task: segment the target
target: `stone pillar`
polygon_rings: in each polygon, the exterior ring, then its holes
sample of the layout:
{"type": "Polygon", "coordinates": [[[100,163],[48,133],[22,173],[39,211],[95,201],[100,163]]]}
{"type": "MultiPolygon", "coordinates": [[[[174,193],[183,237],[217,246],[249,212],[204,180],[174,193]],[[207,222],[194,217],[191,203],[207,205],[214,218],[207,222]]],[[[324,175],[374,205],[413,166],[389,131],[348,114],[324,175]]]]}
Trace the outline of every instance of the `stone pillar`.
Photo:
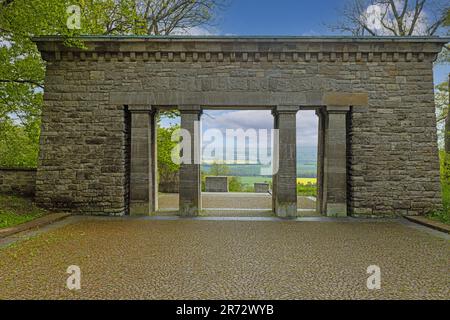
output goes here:
{"type": "Polygon", "coordinates": [[[180,170],[179,212],[181,216],[198,216],[201,210],[201,151],[201,142],[200,119],[202,111],[200,106],[188,106],[184,105],[179,107],[181,118],[181,129],[186,131],[190,136],[190,150],[182,150],[185,152],[190,152],[190,163],[182,163],[180,170]]]}
{"type": "Polygon", "coordinates": [[[156,183],[156,132],[155,113],[151,106],[129,106],[128,109],[131,114],[131,143],[130,166],[130,215],[150,215],[157,210],[156,199],[157,190],[156,183]]]}
{"type": "Polygon", "coordinates": [[[274,127],[278,130],[278,141],[275,141],[274,156],[274,163],[273,190],[273,205],[274,213],[279,217],[297,217],[297,193],[296,186],[297,182],[296,153],[296,115],[299,109],[297,106],[277,106],[273,112],[275,123],[274,127]]]}
{"type": "Polygon", "coordinates": [[[327,216],[336,217],[342,217],[347,216],[347,141],[346,116],[350,109],[349,107],[339,107],[327,106],[327,117],[325,124],[324,166],[323,209],[327,216]]]}
{"type": "Polygon", "coordinates": [[[323,203],[323,198],[324,176],[324,153],[325,131],[325,122],[326,116],[322,108],[316,110],[316,114],[318,117],[318,139],[317,162],[317,191],[316,210],[318,214],[324,214],[323,203]]]}

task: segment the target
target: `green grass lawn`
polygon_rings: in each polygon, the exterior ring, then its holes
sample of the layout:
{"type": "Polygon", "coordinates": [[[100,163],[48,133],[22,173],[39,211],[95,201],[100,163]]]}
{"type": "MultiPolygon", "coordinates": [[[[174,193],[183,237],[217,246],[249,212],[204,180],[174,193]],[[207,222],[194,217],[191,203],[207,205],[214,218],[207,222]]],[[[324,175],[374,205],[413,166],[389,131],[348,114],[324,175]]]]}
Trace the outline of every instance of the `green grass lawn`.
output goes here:
{"type": "Polygon", "coordinates": [[[270,177],[254,176],[256,177],[249,176],[247,177],[239,177],[242,184],[247,186],[252,187],[254,186],[254,183],[272,183],[272,178],[270,177]]]}
{"type": "Polygon", "coordinates": [[[428,215],[428,217],[434,220],[445,223],[450,225],[450,185],[443,185],[443,205],[444,207],[442,211],[436,212],[432,214],[428,215]]]}
{"type": "MultiPolygon", "coordinates": [[[[265,177],[257,176],[253,177],[250,176],[246,177],[239,177],[240,182],[241,182],[245,189],[248,189],[253,190],[254,183],[272,183],[272,178],[270,177],[265,177]]],[[[314,198],[317,194],[317,188],[315,184],[313,183],[304,183],[302,184],[298,184],[297,187],[297,194],[300,196],[314,196],[314,198]]],[[[307,180],[309,179],[305,179],[303,180],[307,180]]],[[[301,180],[303,179],[298,179],[301,180]]]]}
{"type": "Polygon", "coordinates": [[[48,213],[46,210],[39,208],[35,205],[31,199],[17,196],[5,195],[0,195],[0,228],[6,228],[10,227],[27,222],[42,216],[48,213]]]}
{"type": "Polygon", "coordinates": [[[297,186],[297,195],[301,196],[316,197],[317,195],[317,186],[314,184],[309,184],[305,185],[299,184],[297,186]]]}

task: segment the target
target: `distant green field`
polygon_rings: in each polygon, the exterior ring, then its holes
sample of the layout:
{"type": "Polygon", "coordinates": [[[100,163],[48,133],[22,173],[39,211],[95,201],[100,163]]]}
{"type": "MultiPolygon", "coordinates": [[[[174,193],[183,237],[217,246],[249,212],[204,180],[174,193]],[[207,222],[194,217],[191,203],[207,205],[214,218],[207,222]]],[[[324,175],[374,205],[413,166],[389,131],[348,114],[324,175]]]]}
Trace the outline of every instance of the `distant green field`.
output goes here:
{"type": "Polygon", "coordinates": [[[272,178],[270,177],[266,177],[256,176],[254,177],[239,177],[240,180],[243,185],[253,187],[254,185],[254,183],[272,183],[272,178]]]}
{"type": "MultiPolygon", "coordinates": [[[[310,183],[309,180],[313,181],[314,179],[302,178],[298,178],[297,183],[298,183],[297,188],[297,194],[305,196],[316,196],[317,190],[315,183],[310,183]]],[[[244,189],[248,190],[252,190],[255,183],[272,183],[272,177],[238,177],[243,186],[244,189]]]]}

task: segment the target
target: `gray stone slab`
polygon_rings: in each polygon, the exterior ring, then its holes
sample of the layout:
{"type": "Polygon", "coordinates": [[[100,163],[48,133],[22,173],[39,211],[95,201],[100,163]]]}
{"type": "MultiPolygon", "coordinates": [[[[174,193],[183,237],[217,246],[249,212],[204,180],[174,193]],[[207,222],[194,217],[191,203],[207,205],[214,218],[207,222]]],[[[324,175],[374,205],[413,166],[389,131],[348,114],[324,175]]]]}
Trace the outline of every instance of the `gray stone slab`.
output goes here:
{"type": "Polygon", "coordinates": [[[228,177],[206,177],[205,182],[206,192],[228,192],[229,190],[228,181],[228,177]]]}

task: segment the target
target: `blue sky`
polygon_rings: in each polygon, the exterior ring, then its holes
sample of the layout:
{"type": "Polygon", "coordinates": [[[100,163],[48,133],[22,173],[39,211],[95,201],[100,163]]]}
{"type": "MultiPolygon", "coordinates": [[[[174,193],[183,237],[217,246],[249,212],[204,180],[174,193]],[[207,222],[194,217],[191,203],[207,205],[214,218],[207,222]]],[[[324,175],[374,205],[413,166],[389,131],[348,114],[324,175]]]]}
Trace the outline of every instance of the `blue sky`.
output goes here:
{"type": "MultiPolygon", "coordinates": [[[[344,2],[341,0],[279,0],[274,4],[274,0],[229,0],[230,3],[221,14],[212,30],[216,33],[224,35],[281,35],[304,36],[336,35],[340,33],[332,32],[328,26],[335,23],[338,19],[338,11],[344,2]]],[[[440,65],[435,67],[435,83],[438,84],[446,80],[450,71],[450,65],[440,65]]]]}
{"type": "Polygon", "coordinates": [[[231,0],[231,4],[226,8],[218,22],[218,28],[222,34],[247,35],[316,35],[333,34],[325,25],[331,21],[335,21],[336,14],[336,10],[341,2],[340,0],[280,0],[276,2],[272,0],[231,0]]]}
{"type": "MultiPolygon", "coordinates": [[[[328,26],[338,20],[338,9],[343,4],[343,0],[280,0],[276,2],[272,0],[230,0],[230,4],[221,14],[214,26],[208,28],[209,33],[224,35],[280,35],[303,36],[340,35],[336,32],[332,32],[328,26]]],[[[240,127],[244,129],[251,128],[273,128],[273,117],[268,112],[228,111],[207,111],[208,115],[202,117],[203,128],[233,128],[240,127]]],[[[317,118],[313,112],[303,112],[298,114],[297,135],[298,146],[315,146],[317,142],[317,118]]],[[[440,65],[435,67],[435,84],[440,83],[446,80],[450,71],[450,65],[440,65]]]]}

